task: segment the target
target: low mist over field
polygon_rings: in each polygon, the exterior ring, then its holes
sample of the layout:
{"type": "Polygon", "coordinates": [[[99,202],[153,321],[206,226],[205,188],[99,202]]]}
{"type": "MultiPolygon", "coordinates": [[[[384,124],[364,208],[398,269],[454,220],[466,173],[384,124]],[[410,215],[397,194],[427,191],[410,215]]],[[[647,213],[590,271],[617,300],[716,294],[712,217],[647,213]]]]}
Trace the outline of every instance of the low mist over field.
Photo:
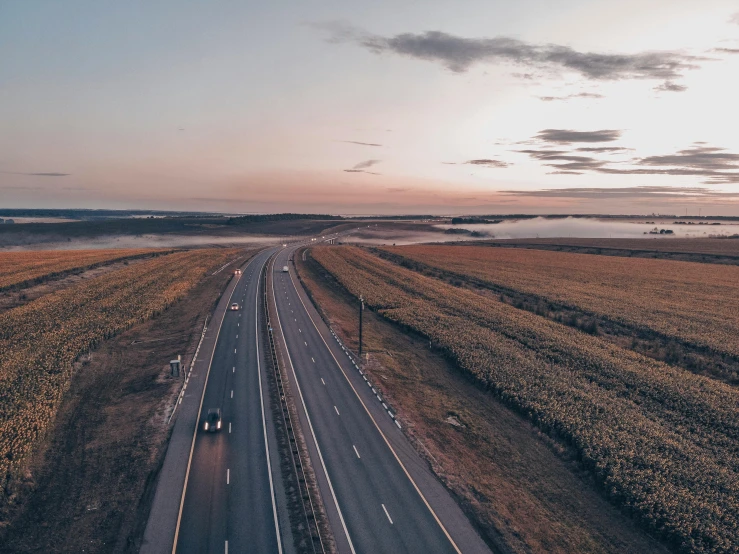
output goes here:
{"type": "Polygon", "coordinates": [[[739,233],[739,225],[723,223],[719,225],[699,224],[690,225],[682,224],[673,224],[674,219],[646,218],[642,221],[624,221],[602,220],[594,218],[538,218],[505,221],[495,224],[486,224],[438,225],[443,229],[463,228],[478,233],[483,237],[502,239],[575,237],[580,238],[653,238],[657,236],[665,238],[664,234],[649,234],[655,230],[669,229],[673,231],[671,237],[694,237],[727,236],[739,233]]]}

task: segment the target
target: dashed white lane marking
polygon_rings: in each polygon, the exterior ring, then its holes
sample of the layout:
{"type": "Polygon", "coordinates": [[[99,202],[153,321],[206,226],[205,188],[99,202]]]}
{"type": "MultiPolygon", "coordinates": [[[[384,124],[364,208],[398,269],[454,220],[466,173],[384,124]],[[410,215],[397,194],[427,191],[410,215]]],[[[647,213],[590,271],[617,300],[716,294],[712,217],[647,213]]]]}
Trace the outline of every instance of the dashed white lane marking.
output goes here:
{"type": "Polygon", "coordinates": [[[313,363],[315,363],[315,361],[313,357],[311,358],[313,363]]]}
{"type": "Polygon", "coordinates": [[[335,406],[334,407],[337,414],[338,415],[340,415],[338,408],[335,406]]]}
{"type": "Polygon", "coordinates": [[[231,390],[231,398],[233,398],[233,390],[231,390]]]}
{"type": "Polygon", "coordinates": [[[227,484],[230,484],[230,469],[227,469],[227,484]]]}
{"type": "Polygon", "coordinates": [[[302,333],[302,331],[299,327],[299,332],[302,333]]]}
{"type": "Polygon", "coordinates": [[[236,334],[236,338],[238,338],[238,334],[236,334]]]}
{"type": "Polygon", "coordinates": [[[234,350],[234,353],[236,353],[236,347],[234,350]]]}
{"type": "Polygon", "coordinates": [[[361,456],[360,456],[358,451],[355,445],[353,445],[353,448],[357,457],[357,458],[361,459],[361,456]]]}
{"type": "Polygon", "coordinates": [[[225,543],[225,554],[228,554],[228,540],[226,540],[225,543]]]}
{"type": "Polygon", "coordinates": [[[304,341],[305,346],[307,346],[307,342],[304,341]]]}
{"type": "Polygon", "coordinates": [[[325,380],[324,382],[323,378],[321,378],[322,383],[325,387],[325,380]]]}
{"type": "Polygon", "coordinates": [[[229,423],[229,434],[231,433],[231,429],[232,429],[231,425],[232,425],[230,421],[229,423]]]}
{"type": "Polygon", "coordinates": [[[237,327],[241,326],[239,325],[241,324],[237,322],[237,327]]]}
{"type": "Polygon", "coordinates": [[[232,369],[232,373],[235,373],[235,365],[232,369]]]}
{"type": "Polygon", "coordinates": [[[393,521],[390,516],[384,504],[382,504],[382,507],[391,525],[392,523],[393,525],[393,521]]]}

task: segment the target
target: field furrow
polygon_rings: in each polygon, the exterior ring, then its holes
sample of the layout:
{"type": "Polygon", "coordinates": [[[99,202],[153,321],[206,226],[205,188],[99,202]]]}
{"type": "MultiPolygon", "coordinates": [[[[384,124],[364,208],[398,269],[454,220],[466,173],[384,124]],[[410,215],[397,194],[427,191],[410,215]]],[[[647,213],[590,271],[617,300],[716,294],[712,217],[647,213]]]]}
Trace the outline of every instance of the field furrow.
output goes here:
{"type": "Polygon", "coordinates": [[[0,314],[0,465],[0,474],[4,487],[52,421],[73,372],[74,363],[79,356],[93,349],[102,341],[140,322],[153,317],[181,298],[202,279],[206,272],[237,256],[234,249],[204,249],[161,256],[77,284],[44,296],[27,304],[0,314]]]}
{"type": "Polygon", "coordinates": [[[355,295],[363,294],[369,306],[389,319],[427,336],[435,346],[444,350],[459,366],[554,438],[574,446],[584,466],[592,473],[603,492],[625,511],[638,517],[649,530],[683,552],[735,552],[739,550],[739,452],[736,447],[739,436],[739,392],[730,386],[645,357],[602,340],[465,289],[461,289],[398,266],[356,247],[319,247],[312,250],[313,257],[355,295]]]}

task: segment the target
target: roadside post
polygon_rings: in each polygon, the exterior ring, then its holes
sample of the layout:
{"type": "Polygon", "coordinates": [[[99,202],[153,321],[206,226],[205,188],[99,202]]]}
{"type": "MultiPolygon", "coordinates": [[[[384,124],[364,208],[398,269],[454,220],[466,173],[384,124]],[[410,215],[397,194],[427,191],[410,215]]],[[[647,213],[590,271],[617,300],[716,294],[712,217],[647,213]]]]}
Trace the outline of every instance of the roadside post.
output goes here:
{"type": "Polygon", "coordinates": [[[363,326],[363,320],[364,300],[362,295],[360,293],[359,320],[359,358],[361,361],[362,353],[363,326]]]}

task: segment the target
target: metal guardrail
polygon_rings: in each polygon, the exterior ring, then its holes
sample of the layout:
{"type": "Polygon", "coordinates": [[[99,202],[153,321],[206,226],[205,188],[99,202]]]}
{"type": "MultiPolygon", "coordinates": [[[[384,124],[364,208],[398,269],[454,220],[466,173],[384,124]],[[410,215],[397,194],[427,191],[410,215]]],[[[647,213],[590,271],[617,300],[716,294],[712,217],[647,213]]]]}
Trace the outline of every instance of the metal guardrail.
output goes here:
{"type": "Polygon", "coordinates": [[[194,365],[196,361],[203,341],[207,331],[207,326],[210,315],[209,313],[206,317],[199,341],[188,368],[185,372],[183,384],[177,399],[171,413],[168,418],[167,425],[169,425],[175,413],[177,408],[181,403],[185,393],[194,365]]]}

